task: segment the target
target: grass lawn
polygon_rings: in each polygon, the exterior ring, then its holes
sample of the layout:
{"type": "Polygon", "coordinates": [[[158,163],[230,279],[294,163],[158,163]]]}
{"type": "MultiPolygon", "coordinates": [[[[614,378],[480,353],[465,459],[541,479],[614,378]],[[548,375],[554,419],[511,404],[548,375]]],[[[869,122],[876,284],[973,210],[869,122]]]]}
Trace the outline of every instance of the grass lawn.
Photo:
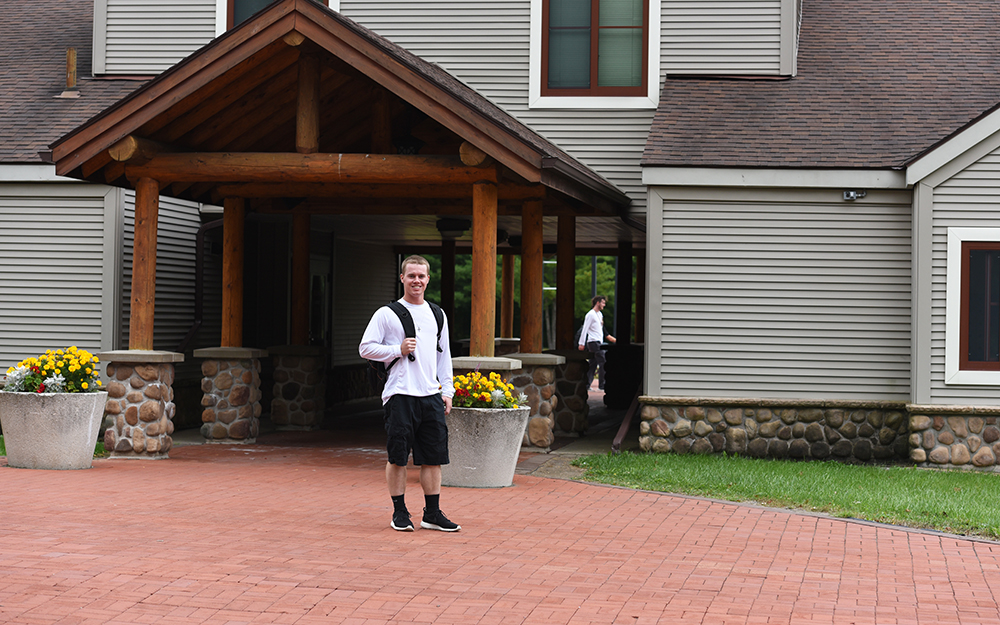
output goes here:
{"type": "Polygon", "coordinates": [[[951,533],[1000,540],[1000,474],[953,470],[932,470],[901,466],[848,465],[835,462],[803,462],[724,456],[623,453],[619,455],[593,455],[578,459],[574,464],[586,470],[585,480],[645,490],[693,495],[730,501],[756,502],[762,505],[822,512],[838,517],[855,518],[910,527],[934,529],[951,533]]]}

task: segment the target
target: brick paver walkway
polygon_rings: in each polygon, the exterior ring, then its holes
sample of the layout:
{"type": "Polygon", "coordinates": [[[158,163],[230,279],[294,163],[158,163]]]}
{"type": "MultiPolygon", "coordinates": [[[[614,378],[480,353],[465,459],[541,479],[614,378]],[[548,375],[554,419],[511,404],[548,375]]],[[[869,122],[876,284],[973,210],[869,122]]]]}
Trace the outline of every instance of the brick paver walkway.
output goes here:
{"type": "MultiPolygon", "coordinates": [[[[210,446],[175,448],[165,461],[99,460],[91,470],[59,472],[0,468],[3,519],[0,528],[0,622],[32,624],[244,623],[309,624],[626,624],[667,623],[752,624],[777,623],[1000,624],[1000,548],[998,544],[759,508],[520,475],[512,488],[489,490],[445,488],[442,509],[464,527],[460,533],[396,532],[389,528],[390,506],[384,487],[383,452],[378,447],[345,449],[323,445],[322,435],[273,435],[270,440],[300,445],[210,446]]],[[[408,496],[411,512],[422,507],[415,471],[411,471],[408,496]]]]}

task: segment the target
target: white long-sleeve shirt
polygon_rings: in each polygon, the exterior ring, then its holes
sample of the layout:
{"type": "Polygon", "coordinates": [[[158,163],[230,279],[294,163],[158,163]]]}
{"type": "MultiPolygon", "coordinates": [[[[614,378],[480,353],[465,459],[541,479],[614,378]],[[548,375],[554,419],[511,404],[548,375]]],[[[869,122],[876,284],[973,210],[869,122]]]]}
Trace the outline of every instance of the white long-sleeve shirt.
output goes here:
{"type": "Polygon", "coordinates": [[[592,341],[603,342],[604,338],[603,321],[603,316],[601,312],[591,309],[586,315],[584,320],[580,338],[579,346],[586,346],[587,343],[592,341]]]}
{"type": "Polygon", "coordinates": [[[400,358],[390,369],[382,395],[383,405],[393,395],[400,394],[421,397],[434,395],[440,392],[445,398],[454,396],[453,374],[448,324],[445,316],[440,341],[442,352],[438,352],[437,324],[429,304],[415,305],[400,299],[401,303],[409,310],[415,325],[417,345],[414,352],[415,360],[411,362],[407,357],[401,355],[400,347],[405,337],[403,326],[398,316],[385,305],[375,312],[366,329],[359,346],[359,353],[363,358],[383,362],[388,366],[394,359],[400,358]]]}

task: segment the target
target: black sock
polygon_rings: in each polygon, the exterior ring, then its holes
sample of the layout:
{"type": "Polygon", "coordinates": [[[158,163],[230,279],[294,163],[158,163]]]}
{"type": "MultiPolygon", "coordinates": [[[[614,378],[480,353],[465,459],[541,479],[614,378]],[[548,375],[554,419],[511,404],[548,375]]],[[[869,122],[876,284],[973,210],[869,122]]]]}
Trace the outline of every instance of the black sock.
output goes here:
{"type": "Polygon", "coordinates": [[[404,499],[406,495],[400,495],[398,496],[391,496],[395,512],[406,511],[406,507],[404,499]]]}
{"type": "Polygon", "coordinates": [[[433,513],[439,511],[439,499],[440,495],[425,495],[425,511],[428,513],[433,513]]]}

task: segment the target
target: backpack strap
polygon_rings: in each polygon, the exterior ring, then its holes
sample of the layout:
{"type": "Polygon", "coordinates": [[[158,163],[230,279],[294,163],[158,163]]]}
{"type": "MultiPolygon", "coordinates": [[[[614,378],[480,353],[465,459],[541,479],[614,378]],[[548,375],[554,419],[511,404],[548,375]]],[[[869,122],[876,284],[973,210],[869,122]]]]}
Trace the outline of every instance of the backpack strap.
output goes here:
{"type": "MultiPolygon", "coordinates": [[[[404,330],[404,336],[407,338],[415,338],[415,325],[412,317],[406,307],[397,300],[391,302],[386,306],[396,314],[400,321],[404,330]]],[[[391,363],[386,366],[386,373],[393,367],[400,358],[396,358],[391,363]]],[[[411,362],[416,359],[412,352],[406,356],[411,362]]]]}
{"type": "Polygon", "coordinates": [[[428,302],[434,315],[437,325],[437,350],[439,353],[443,353],[440,343],[442,331],[444,324],[444,314],[442,309],[438,305],[431,302],[428,302]]]}

